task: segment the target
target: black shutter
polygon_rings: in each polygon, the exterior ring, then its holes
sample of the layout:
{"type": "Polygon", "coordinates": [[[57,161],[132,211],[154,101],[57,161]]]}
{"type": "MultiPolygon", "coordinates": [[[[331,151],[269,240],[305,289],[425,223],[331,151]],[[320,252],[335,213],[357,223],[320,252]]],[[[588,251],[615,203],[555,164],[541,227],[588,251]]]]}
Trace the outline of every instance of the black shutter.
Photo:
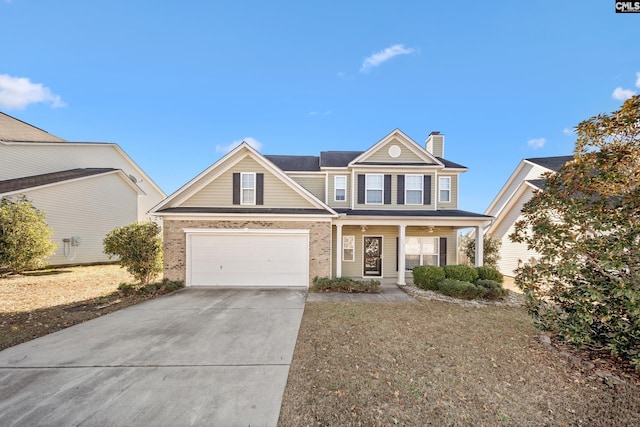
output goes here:
{"type": "Polygon", "coordinates": [[[364,204],[365,202],[365,175],[359,173],[358,178],[358,204],[364,204]]]}
{"type": "Polygon", "coordinates": [[[256,176],[256,205],[263,205],[264,203],[263,197],[264,193],[264,174],[262,173],[257,173],[256,176]]]}
{"type": "Polygon", "coordinates": [[[446,266],[447,264],[447,238],[445,237],[440,237],[439,252],[439,265],[442,266],[446,266]]]}
{"type": "Polygon", "coordinates": [[[384,175],[384,204],[391,204],[391,175],[384,175]]]}
{"type": "Polygon", "coordinates": [[[404,204],[405,182],[405,176],[403,175],[398,175],[397,178],[397,203],[398,205],[402,205],[404,204]]]}
{"type": "Polygon", "coordinates": [[[426,205],[430,205],[431,203],[431,175],[424,175],[423,190],[423,204],[426,205]]]}
{"type": "Polygon", "coordinates": [[[233,204],[235,205],[239,205],[240,203],[240,173],[233,173],[233,204]]]}

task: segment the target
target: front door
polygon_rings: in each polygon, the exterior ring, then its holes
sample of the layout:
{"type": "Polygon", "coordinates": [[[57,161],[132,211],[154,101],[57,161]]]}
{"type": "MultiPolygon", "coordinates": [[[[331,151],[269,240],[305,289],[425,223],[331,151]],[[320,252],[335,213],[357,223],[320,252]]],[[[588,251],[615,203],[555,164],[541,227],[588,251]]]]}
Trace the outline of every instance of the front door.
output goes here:
{"type": "Polygon", "coordinates": [[[375,276],[379,277],[382,276],[382,237],[364,237],[364,276],[375,276]]]}

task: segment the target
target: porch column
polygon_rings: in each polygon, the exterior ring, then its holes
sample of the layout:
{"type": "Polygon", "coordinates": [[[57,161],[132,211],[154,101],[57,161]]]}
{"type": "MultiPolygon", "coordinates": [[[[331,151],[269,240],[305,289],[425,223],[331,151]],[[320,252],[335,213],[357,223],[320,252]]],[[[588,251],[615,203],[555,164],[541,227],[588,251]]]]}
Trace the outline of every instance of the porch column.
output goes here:
{"type": "Polygon", "coordinates": [[[479,267],[483,265],[483,226],[476,226],[475,229],[476,240],[475,251],[475,266],[479,267]]]}
{"type": "Polygon", "coordinates": [[[398,276],[397,285],[405,285],[405,245],[406,225],[399,225],[398,228],[398,276]]]}
{"type": "Polygon", "coordinates": [[[336,235],[336,278],[341,278],[342,272],[342,228],[342,224],[336,224],[336,230],[337,228],[336,235]]]}

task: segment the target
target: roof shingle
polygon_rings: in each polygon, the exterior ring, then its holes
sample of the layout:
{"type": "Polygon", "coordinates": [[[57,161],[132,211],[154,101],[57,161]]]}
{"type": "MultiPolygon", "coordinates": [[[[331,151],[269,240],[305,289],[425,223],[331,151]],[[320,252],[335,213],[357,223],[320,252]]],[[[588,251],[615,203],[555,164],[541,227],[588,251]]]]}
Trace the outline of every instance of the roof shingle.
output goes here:
{"type": "Polygon", "coordinates": [[[0,194],[23,190],[31,188],[85,177],[115,171],[119,169],[107,168],[88,168],[82,169],[78,169],[75,169],[50,173],[1,181],[0,182],[0,194]]]}

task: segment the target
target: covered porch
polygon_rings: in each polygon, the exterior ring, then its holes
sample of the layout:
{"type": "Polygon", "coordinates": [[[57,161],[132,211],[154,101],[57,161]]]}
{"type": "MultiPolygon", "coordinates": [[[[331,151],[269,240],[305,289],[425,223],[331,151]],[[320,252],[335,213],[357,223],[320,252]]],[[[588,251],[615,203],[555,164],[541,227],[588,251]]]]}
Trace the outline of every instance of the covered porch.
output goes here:
{"type": "Polygon", "coordinates": [[[408,216],[406,211],[392,217],[379,215],[376,211],[372,214],[347,215],[343,214],[333,221],[332,240],[332,276],[337,277],[370,278],[387,282],[391,280],[400,285],[406,284],[406,280],[411,277],[413,267],[420,265],[446,265],[458,263],[458,233],[459,229],[474,228],[478,237],[476,248],[476,265],[482,265],[483,253],[482,230],[492,219],[485,215],[466,213],[457,217],[443,216],[441,211],[418,211],[423,215],[408,216]]]}

